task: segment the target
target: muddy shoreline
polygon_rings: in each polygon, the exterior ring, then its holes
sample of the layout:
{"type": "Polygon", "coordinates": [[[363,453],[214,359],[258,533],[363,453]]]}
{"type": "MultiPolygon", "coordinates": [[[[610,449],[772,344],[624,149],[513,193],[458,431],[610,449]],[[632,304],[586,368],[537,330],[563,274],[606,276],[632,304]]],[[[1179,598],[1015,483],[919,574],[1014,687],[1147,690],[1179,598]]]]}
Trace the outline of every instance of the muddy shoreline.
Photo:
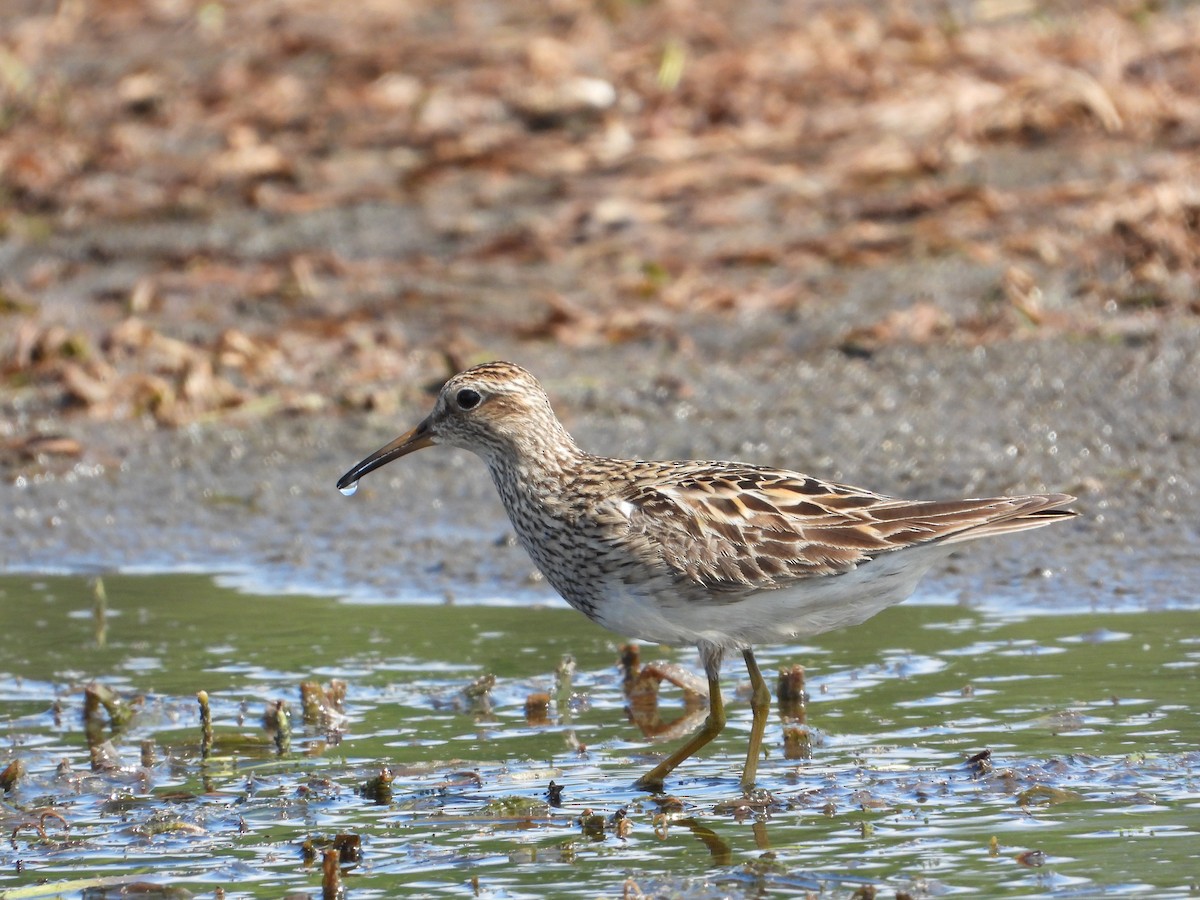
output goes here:
{"type": "MultiPolygon", "coordinates": [[[[658,347],[601,348],[582,356],[544,343],[502,348],[543,377],[560,412],[580,442],[600,453],[657,457],[737,458],[783,465],[897,494],[929,497],[1060,489],[1078,494],[1079,521],[1033,538],[1021,535],[972,547],[933,574],[921,593],[971,602],[985,597],[1026,605],[1156,608],[1193,600],[1200,497],[1194,473],[1200,470],[1200,388],[1190,374],[1200,370],[1200,328],[1180,328],[1140,342],[1009,342],[982,348],[889,348],[865,360],[833,349],[792,358],[787,346],[766,346],[755,358],[675,356],[658,347]]],[[[84,446],[81,459],[21,467],[7,489],[13,506],[0,525],[0,568],[10,571],[199,570],[230,573],[248,587],[406,601],[550,599],[512,535],[483,466],[466,452],[429,450],[368,478],[355,498],[341,497],[332,484],[349,465],[419,419],[424,409],[413,403],[390,415],[324,415],[192,426],[174,431],[139,425],[70,421],[64,429],[84,446]]]]}

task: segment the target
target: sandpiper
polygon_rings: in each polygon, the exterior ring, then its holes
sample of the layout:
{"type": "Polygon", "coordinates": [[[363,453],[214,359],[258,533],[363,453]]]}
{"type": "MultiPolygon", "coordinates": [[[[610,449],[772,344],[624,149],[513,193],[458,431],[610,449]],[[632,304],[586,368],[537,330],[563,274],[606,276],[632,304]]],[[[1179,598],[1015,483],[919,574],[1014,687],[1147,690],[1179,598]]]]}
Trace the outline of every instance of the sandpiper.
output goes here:
{"type": "Polygon", "coordinates": [[[529,372],[510,362],[492,362],[465,370],[444,383],[431,413],[417,426],[355,465],[337,483],[348,494],[365,474],[423,447],[443,445],[472,451],[485,461],[520,542],[550,584],[574,607],[613,632],[644,641],[697,646],[710,687],[710,712],[702,729],[635,783],[638,788],[661,792],[665,777],[722,731],[726,719],[719,683],[720,665],[727,650],[742,652],[752,687],[752,729],[740,786],[753,789],[771,697],[751,647],[790,641],[861,622],[910,596],[926,571],[957,544],[979,538],[1040,527],[1075,515],[1063,507],[1075,498],[1062,493],[941,501],[904,500],[786,470],[727,461],[643,461],[599,457],[580,449],[553,412],[545,390],[529,372]]]}

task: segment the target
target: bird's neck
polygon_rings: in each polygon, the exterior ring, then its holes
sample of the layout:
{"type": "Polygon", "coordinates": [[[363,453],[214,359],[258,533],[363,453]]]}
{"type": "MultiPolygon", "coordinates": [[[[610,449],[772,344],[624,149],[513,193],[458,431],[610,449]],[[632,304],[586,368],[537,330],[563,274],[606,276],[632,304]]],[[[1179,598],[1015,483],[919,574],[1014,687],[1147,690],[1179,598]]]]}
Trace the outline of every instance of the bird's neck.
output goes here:
{"type": "Polygon", "coordinates": [[[565,485],[570,482],[581,461],[589,457],[560,425],[558,431],[544,431],[535,435],[525,434],[519,442],[505,452],[494,452],[485,457],[490,473],[506,504],[518,498],[509,494],[522,494],[521,503],[539,497],[544,501],[561,493],[565,485]]]}

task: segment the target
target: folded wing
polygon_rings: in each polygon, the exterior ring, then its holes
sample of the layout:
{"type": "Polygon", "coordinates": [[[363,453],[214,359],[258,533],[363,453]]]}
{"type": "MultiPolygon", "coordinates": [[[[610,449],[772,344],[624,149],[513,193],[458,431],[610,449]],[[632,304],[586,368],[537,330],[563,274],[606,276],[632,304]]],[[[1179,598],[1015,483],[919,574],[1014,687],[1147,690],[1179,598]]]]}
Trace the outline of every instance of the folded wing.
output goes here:
{"type": "Polygon", "coordinates": [[[781,588],[803,579],[844,573],[878,556],[923,543],[955,543],[987,536],[1039,527],[1074,513],[1061,507],[1075,498],[1062,494],[942,501],[904,501],[790,472],[715,462],[702,474],[665,471],[657,481],[640,481],[620,498],[631,530],[655,546],[665,562],[681,577],[714,591],[781,588]]]}

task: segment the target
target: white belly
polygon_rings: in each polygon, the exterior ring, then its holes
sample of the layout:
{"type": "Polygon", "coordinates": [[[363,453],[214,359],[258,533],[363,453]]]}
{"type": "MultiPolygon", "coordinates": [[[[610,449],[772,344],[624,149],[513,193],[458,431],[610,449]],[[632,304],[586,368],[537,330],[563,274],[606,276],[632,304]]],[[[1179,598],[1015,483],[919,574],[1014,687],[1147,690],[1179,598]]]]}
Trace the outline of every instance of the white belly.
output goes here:
{"type": "Polygon", "coordinates": [[[701,599],[683,599],[670,592],[661,590],[649,595],[639,586],[610,584],[592,617],[616,633],[643,640],[673,645],[692,645],[702,642],[738,649],[760,644],[777,644],[861,623],[875,614],[908,598],[931,565],[949,554],[949,548],[929,545],[887,554],[844,574],[812,578],[784,588],[762,591],[737,600],[717,593],[701,599]]]}

